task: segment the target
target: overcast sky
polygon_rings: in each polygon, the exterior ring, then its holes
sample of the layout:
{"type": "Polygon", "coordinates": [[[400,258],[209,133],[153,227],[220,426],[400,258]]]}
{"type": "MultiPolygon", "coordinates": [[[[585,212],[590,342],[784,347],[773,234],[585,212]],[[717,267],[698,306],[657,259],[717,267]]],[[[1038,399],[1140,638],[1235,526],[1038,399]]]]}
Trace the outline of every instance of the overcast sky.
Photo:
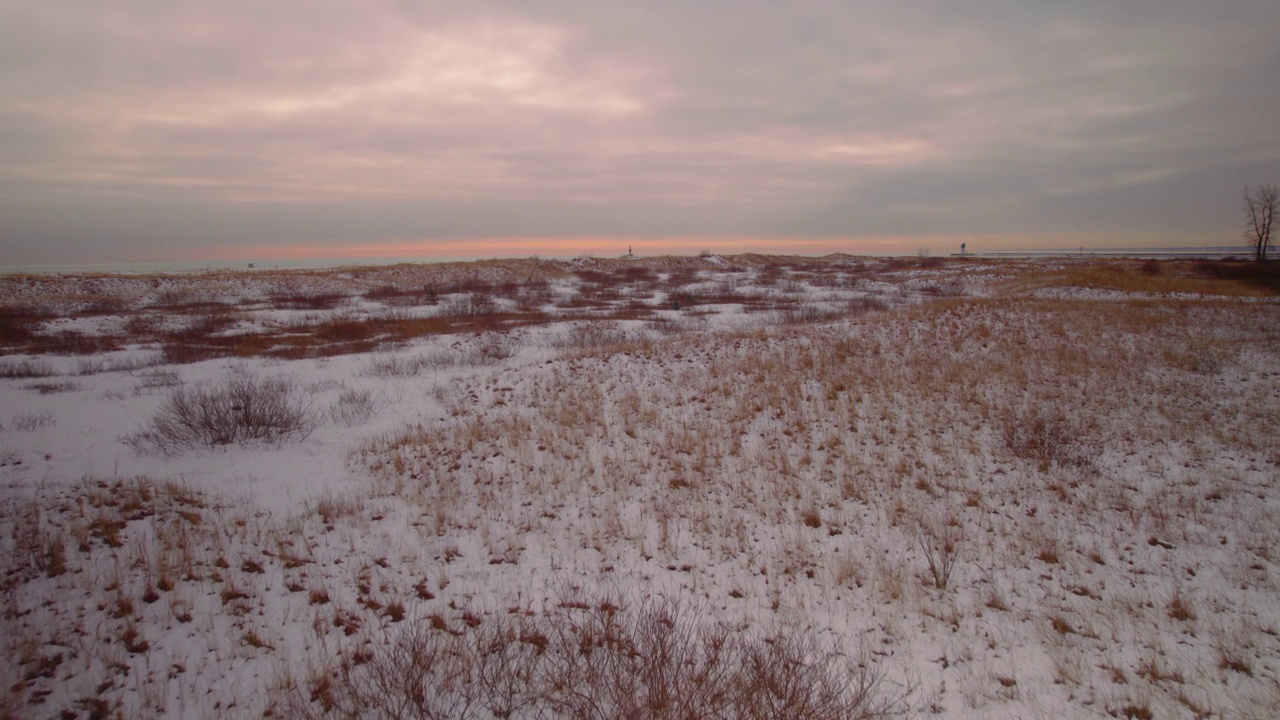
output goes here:
{"type": "Polygon", "coordinates": [[[0,0],[0,264],[301,255],[557,255],[615,251],[629,242],[637,253],[756,250],[806,253],[959,248],[1217,244],[1239,243],[1241,186],[1280,179],[1280,3],[1152,0],[862,2],[769,0],[426,2],[407,0],[0,0]]]}

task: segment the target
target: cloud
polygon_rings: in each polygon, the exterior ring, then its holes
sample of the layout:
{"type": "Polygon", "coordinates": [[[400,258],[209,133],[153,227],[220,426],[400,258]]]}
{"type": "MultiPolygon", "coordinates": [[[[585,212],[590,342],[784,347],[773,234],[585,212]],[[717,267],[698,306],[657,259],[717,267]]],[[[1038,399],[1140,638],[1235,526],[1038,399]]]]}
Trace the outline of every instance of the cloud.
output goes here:
{"type": "MultiPolygon", "coordinates": [[[[108,193],[168,191],[184,187],[211,199],[253,202],[321,201],[344,196],[463,197],[474,192],[511,190],[521,180],[514,159],[543,145],[566,143],[568,130],[627,118],[645,110],[624,69],[601,63],[585,68],[569,66],[563,55],[566,30],[525,21],[483,18],[424,28],[390,18],[357,18],[329,44],[332,19],[305,23],[305,6],[299,5],[299,33],[311,39],[280,42],[250,33],[247,47],[227,27],[236,17],[179,14],[154,34],[175,45],[161,51],[147,47],[138,58],[126,40],[142,41],[140,29],[132,23],[115,23],[121,45],[112,47],[117,70],[109,82],[73,87],[13,105],[14,124],[49,128],[34,140],[49,147],[7,173],[11,178],[46,185],[95,186],[108,193]],[[188,72],[165,70],[120,85],[120,76],[133,74],[142,60],[179,62],[188,72]],[[174,37],[194,44],[185,50],[174,37]]],[[[103,17],[98,32],[111,27],[111,19],[103,17]]]]}
{"type": "Polygon", "coordinates": [[[1235,240],[1235,201],[1218,206],[1241,185],[1280,176],[1279,98],[1267,91],[1280,68],[1270,29],[1280,25],[1280,8],[1269,2],[1187,5],[1085,2],[1061,7],[1009,2],[807,2],[586,3],[552,0],[467,4],[370,0],[79,3],[54,1],[0,4],[0,231],[12,246],[41,259],[99,248],[143,256],[174,244],[306,244],[330,237],[355,245],[418,238],[597,236],[854,237],[865,235],[1022,234],[1160,232],[1235,240]],[[1204,219],[1188,224],[1188,207],[1204,219]]]}

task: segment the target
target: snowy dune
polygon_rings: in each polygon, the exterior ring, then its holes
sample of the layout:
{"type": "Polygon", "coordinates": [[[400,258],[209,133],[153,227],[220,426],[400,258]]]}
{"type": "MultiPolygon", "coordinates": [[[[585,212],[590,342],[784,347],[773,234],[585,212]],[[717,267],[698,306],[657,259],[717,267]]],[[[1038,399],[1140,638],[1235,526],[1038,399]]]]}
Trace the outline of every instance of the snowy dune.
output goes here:
{"type": "Polygon", "coordinates": [[[4,593],[0,717],[858,717],[1275,717],[1280,711],[1280,560],[1273,549],[1280,531],[1280,303],[1258,279],[1216,264],[1114,260],[959,261],[711,256],[696,258],[525,260],[313,271],[0,278],[0,471],[4,593]]]}

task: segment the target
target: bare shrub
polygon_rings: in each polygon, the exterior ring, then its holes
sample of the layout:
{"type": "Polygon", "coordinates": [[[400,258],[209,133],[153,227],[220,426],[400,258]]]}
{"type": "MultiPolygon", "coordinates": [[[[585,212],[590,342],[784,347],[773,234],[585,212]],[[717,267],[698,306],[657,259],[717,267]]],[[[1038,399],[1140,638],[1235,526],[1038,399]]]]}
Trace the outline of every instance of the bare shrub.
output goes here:
{"type": "MultiPolygon", "coordinates": [[[[101,364],[100,371],[105,372],[127,372],[131,373],[135,371],[154,367],[163,363],[165,357],[160,353],[150,353],[143,355],[132,355],[107,359],[101,364]]],[[[82,365],[78,374],[94,374],[83,370],[86,366],[82,365]]]]}
{"type": "Polygon", "coordinates": [[[756,274],[755,280],[754,284],[764,287],[770,287],[776,284],[784,275],[784,271],[780,266],[770,264],[760,268],[756,274]]]}
{"type": "Polygon", "coordinates": [[[596,350],[620,343],[624,340],[625,334],[616,322],[604,321],[574,323],[549,339],[549,343],[552,347],[563,350],[596,350]]]}
{"type": "Polygon", "coordinates": [[[653,335],[662,336],[672,336],[706,331],[711,325],[706,318],[701,316],[693,317],[666,318],[651,320],[645,324],[645,331],[653,335]]]}
{"type": "Polygon", "coordinates": [[[119,348],[118,338],[105,335],[92,334],[76,330],[62,330],[54,332],[43,333],[35,337],[39,348],[43,352],[58,355],[89,355],[114,350],[119,348]]]}
{"type": "Polygon", "coordinates": [[[98,357],[93,357],[89,358],[82,358],[77,361],[75,370],[75,374],[83,376],[90,375],[94,375],[106,371],[106,362],[104,358],[98,357]]]}
{"type": "Polygon", "coordinates": [[[881,299],[869,296],[861,296],[849,299],[846,303],[847,313],[851,315],[860,315],[865,313],[882,311],[888,309],[888,305],[881,299]]]}
{"type": "Polygon", "coordinates": [[[168,370],[154,370],[154,371],[138,374],[134,389],[135,394],[140,394],[147,390],[174,388],[182,385],[181,377],[175,372],[168,370]]]}
{"type": "Polygon", "coordinates": [[[371,361],[363,374],[378,377],[414,377],[426,366],[422,358],[418,356],[410,356],[393,354],[374,357],[371,361]]]}
{"type": "Polygon", "coordinates": [[[784,293],[790,295],[803,295],[807,289],[807,284],[803,273],[798,274],[794,274],[779,283],[779,290],[784,293]]]}
{"type": "Polygon", "coordinates": [[[789,635],[748,642],[741,649],[737,665],[730,718],[877,718],[908,714],[903,699],[885,697],[882,672],[865,658],[851,659],[822,646],[813,635],[789,635]]]}
{"type": "Polygon", "coordinates": [[[333,309],[347,301],[348,297],[344,294],[336,293],[304,292],[281,292],[272,294],[268,298],[268,302],[274,307],[284,309],[307,310],[326,310],[333,309]]]}
{"type": "Polygon", "coordinates": [[[957,522],[949,522],[939,528],[923,521],[920,525],[920,533],[916,541],[925,558],[928,572],[934,586],[939,589],[946,589],[959,560],[959,549],[963,539],[963,533],[957,522]]]}
{"type": "Polygon", "coordinates": [[[393,284],[384,284],[366,290],[362,295],[368,300],[379,302],[391,306],[414,306],[434,302],[434,297],[429,296],[426,288],[413,288],[399,287],[393,284]]]}
{"type": "Polygon", "coordinates": [[[784,308],[780,313],[779,319],[782,324],[790,325],[811,324],[826,322],[842,317],[844,313],[838,309],[826,307],[811,303],[803,302],[784,308]]]}
{"type": "Polygon", "coordinates": [[[553,643],[549,661],[552,690],[548,701],[560,716],[575,718],[610,717],[645,717],[668,718],[730,716],[732,696],[750,691],[751,681],[735,677],[735,662],[745,658],[747,643],[739,643],[722,627],[704,627],[695,615],[672,602],[643,606],[639,612],[625,612],[609,602],[592,602],[583,607],[568,607],[550,629],[553,643]]]}
{"type": "Polygon", "coordinates": [[[340,393],[338,398],[330,407],[329,414],[334,421],[349,426],[361,424],[370,420],[377,412],[377,402],[371,389],[344,388],[340,393]]]}
{"type": "Polygon", "coordinates": [[[456,319],[468,319],[483,318],[493,315],[498,309],[494,300],[485,290],[474,292],[469,292],[452,295],[442,303],[440,312],[441,316],[456,319]]]}
{"type": "Polygon", "coordinates": [[[458,358],[447,350],[442,349],[420,356],[420,360],[424,368],[429,369],[435,372],[453,367],[458,363],[458,358]]]}
{"type": "Polygon", "coordinates": [[[1055,407],[1036,407],[1019,413],[1011,414],[1006,423],[1003,434],[1006,447],[1016,455],[1039,463],[1042,469],[1047,469],[1051,466],[1085,465],[1089,462],[1087,442],[1079,425],[1055,407]]]}
{"type": "Polygon", "coordinates": [[[9,357],[0,361],[0,378],[15,379],[40,378],[51,376],[57,374],[51,364],[44,360],[27,358],[14,359],[9,357]]]}
{"type": "Polygon", "coordinates": [[[65,379],[55,381],[36,383],[26,386],[29,389],[35,390],[43,395],[75,391],[79,391],[82,387],[78,381],[65,379]]]}
{"type": "Polygon", "coordinates": [[[373,357],[361,373],[366,376],[388,379],[393,378],[406,378],[415,377],[427,370],[437,373],[441,370],[453,367],[463,360],[467,359],[447,349],[440,349],[427,353],[414,355],[396,354],[389,354],[373,357]]]}
{"type": "Polygon", "coordinates": [[[319,515],[325,524],[330,525],[340,518],[357,516],[364,508],[364,501],[356,496],[346,495],[337,495],[330,491],[326,491],[317,498],[314,504],[314,512],[319,515]]]}
{"type": "Polygon", "coordinates": [[[1220,373],[1228,363],[1229,353],[1217,344],[1201,337],[1189,337],[1166,349],[1165,355],[1170,364],[1191,373],[1203,375],[1212,375],[1220,373]]]}
{"type": "Polygon", "coordinates": [[[477,335],[474,344],[466,355],[466,361],[473,365],[490,365],[497,364],[513,357],[518,353],[521,345],[520,341],[510,334],[493,332],[477,335]]]}
{"type": "Polygon", "coordinates": [[[544,279],[532,279],[522,286],[515,298],[517,309],[523,312],[531,312],[540,310],[545,306],[553,303],[554,295],[550,283],[544,279]]]}
{"type": "Polygon", "coordinates": [[[32,340],[34,336],[33,330],[44,314],[33,307],[17,306],[0,307],[0,346],[9,347],[26,344],[32,340]]]}
{"type": "Polygon", "coordinates": [[[250,372],[242,370],[233,372],[216,385],[193,388],[179,388],[172,391],[146,429],[125,439],[138,452],[154,451],[167,454],[200,445],[215,446],[254,441],[281,443],[291,438],[304,438],[313,427],[314,422],[308,405],[300,398],[294,381],[286,377],[259,378],[250,372]]]}
{"type": "Polygon", "coordinates": [[[38,412],[31,411],[18,413],[13,416],[10,426],[13,430],[28,432],[33,431],[40,428],[56,426],[56,419],[50,410],[43,410],[38,412]]]}
{"type": "Polygon", "coordinates": [[[161,352],[165,362],[177,364],[196,362],[210,358],[228,354],[225,338],[221,337],[222,333],[235,325],[237,319],[232,313],[221,311],[191,318],[186,327],[166,334],[161,344],[161,352]]]}
{"type": "Polygon", "coordinates": [[[922,284],[918,289],[921,295],[932,297],[945,298],[961,297],[967,293],[964,284],[957,280],[951,280],[941,280],[934,282],[922,284]]]}
{"type": "Polygon", "coordinates": [[[441,615],[407,625],[394,641],[374,651],[364,662],[340,660],[312,677],[306,689],[285,683],[289,691],[273,710],[286,717],[475,718],[784,718],[873,718],[907,713],[906,692],[889,694],[879,666],[851,659],[817,640],[817,635],[781,634],[765,637],[705,623],[699,614],[672,602],[649,603],[631,611],[606,600],[564,602],[558,611],[539,616],[488,616],[453,626],[441,615]]]}

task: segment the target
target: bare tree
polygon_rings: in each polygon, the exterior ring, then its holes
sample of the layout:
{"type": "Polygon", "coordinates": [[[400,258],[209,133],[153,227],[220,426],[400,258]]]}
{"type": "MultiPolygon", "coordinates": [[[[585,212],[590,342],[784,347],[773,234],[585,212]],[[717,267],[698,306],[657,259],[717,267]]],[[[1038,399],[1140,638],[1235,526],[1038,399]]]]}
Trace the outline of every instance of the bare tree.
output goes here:
{"type": "Polygon", "coordinates": [[[1271,242],[1274,215],[1280,202],[1280,192],[1274,183],[1264,183],[1251,191],[1246,184],[1242,197],[1246,220],[1245,238],[1254,246],[1256,260],[1265,261],[1268,248],[1271,242]]]}

